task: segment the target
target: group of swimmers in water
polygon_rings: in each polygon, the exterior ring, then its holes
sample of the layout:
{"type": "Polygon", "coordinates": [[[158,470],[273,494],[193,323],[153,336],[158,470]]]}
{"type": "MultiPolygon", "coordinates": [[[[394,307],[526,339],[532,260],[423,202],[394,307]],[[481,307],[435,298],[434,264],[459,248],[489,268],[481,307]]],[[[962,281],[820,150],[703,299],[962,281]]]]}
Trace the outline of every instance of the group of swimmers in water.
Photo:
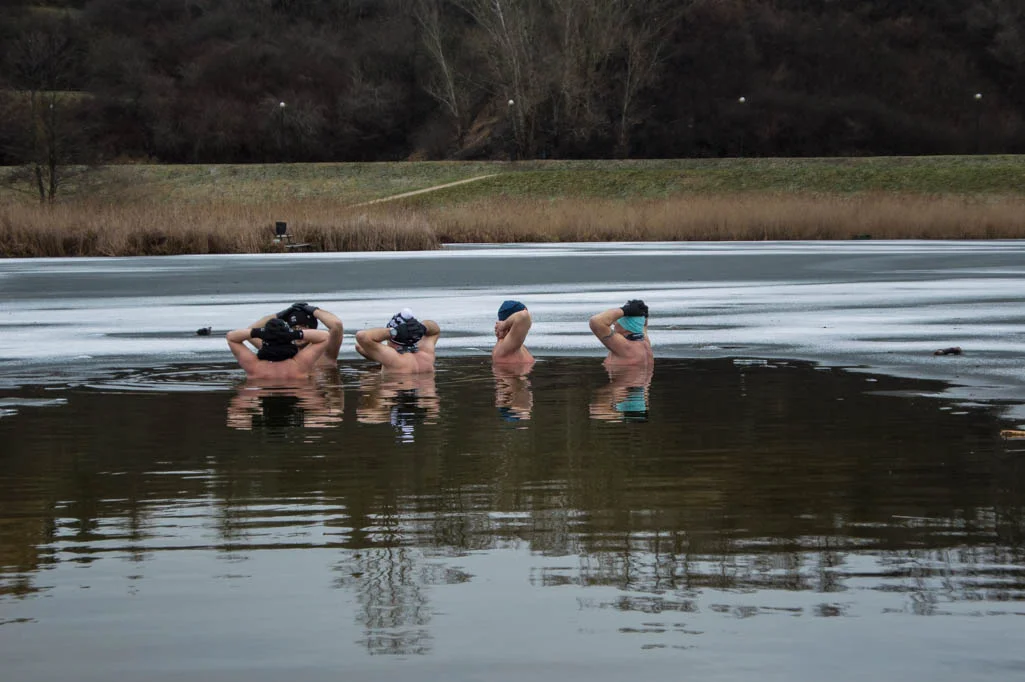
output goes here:
{"type": "MultiPolygon", "coordinates": [[[[229,347],[249,378],[279,380],[301,379],[310,376],[318,364],[336,364],[341,350],[344,330],[341,319],[328,311],[304,302],[298,302],[277,313],[265,316],[248,327],[232,330],[226,336],[229,347]]],[[[361,356],[380,365],[382,371],[392,374],[420,374],[433,372],[440,327],[433,319],[418,320],[409,308],[404,308],[381,327],[359,330],[355,336],[355,349],[361,356]]],[[[635,299],[592,316],[589,321],[590,330],[609,352],[604,362],[608,368],[651,367],[653,354],[647,331],[648,307],[643,301],[635,299]]],[[[494,365],[526,369],[535,362],[525,345],[532,322],[530,312],[522,302],[507,299],[498,309],[494,331],[496,339],[491,355],[494,365]]]]}

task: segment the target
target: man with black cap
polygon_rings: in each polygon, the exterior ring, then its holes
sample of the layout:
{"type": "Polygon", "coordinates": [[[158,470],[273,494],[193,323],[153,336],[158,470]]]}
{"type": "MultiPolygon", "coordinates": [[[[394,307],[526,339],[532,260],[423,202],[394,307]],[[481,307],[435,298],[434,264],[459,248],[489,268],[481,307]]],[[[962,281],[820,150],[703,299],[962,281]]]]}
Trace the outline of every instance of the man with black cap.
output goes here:
{"type": "Polygon", "coordinates": [[[629,301],[621,307],[609,309],[590,318],[589,325],[592,332],[609,351],[604,363],[607,367],[618,366],[653,364],[653,353],[647,333],[648,307],[643,301],[635,299],[629,301]]]}
{"type": "Polygon", "coordinates": [[[321,330],[307,329],[294,329],[285,321],[275,317],[268,320],[263,327],[237,329],[227,333],[226,339],[230,349],[250,379],[294,380],[309,377],[317,362],[323,355],[329,333],[321,330]],[[246,341],[259,349],[255,352],[245,345],[246,341]],[[303,342],[302,348],[296,342],[303,342]]]}
{"type": "Polygon", "coordinates": [[[527,365],[534,362],[534,358],[524,345],[525,340],[532,325],[532,320],[529,312],[523,303],[513,300],[505,300],[498,309],[498,320],[495,325],[496,343],[492,352],[493,364],[506,364],[527,365]]]}
{"type": "MultiPolygon", "coordinates": [[[[340,352],[344,331],[342,321],[335,315],[323,309],[304,302],[296,302],[289,307],[273,315],[267,315],[250,326],[254,328],[264,327],[268,321],[275,318],[287,322],[291,328],[302,330],[315,330],[318,326],[318,321],[326,327],[328,338],[321,359],[321,363],[335,365],[340,352]]],[[[258,350],[261,346],[261,340],[252,338],[251,342],[258,350]]]]}
{"type": "Polygon", "coordinates": [[[392,317],[385,327],[361,330],[356,333],[355,350],[364,357],[380,363],[383,370],[396,373],[421,373],[434,372],[435,346],[440,334],[440,328],[437,323],[431,320],[418,321],[409,308],[405,308],[392,317]]]}

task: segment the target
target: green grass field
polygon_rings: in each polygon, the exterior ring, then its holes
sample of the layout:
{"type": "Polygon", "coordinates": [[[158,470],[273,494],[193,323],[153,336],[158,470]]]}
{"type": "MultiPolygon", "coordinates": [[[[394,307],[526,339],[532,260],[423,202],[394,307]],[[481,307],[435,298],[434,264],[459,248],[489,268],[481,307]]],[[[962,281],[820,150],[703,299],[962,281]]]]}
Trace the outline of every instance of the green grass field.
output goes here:
{"type": "MultiPolygon", "coordinates": [[[[489,174],[498,176],[405,200],[420,205],[450,204],[499,197],[539,199],[581,198],[667,198],[690,194],[704,195],[743,192],[846,194],[871,192],[969,195],[978,194],[1025,195],[1025,156],[963,156],[959,157],[889,157],[825,159],[699,159],[616,161],[431,162],[217,165],[126,165],[101,167],[76,178],[64,189],[63,200],[92,199],[192,202],[225,201],[229,202],[284,201],[314,199],[353,204],[489,174]]],[[[0,201],[20,196],[8,189],[0,189],[0,201]]],[[[11,170],[0,169],[0,179],[11,170]]]]}
{"type": "Polygon", "coordinates": [[[15,170],[0,168],[0,256],[129,255],[185,253],[247,253],[279,249],[266,238],[275,220],[286,220],[298,239],[321,251],[436,248],[442,243],[527,241],[841,239],[870,235],[875,238],[1025,238],[1025,157],[1009,156],[824,159],[734,159],[623,161],[438,162],[246,165],[120,165],[86,169],[70,178],[54,206],[41,206],[25,185],[15,188],[4,182],[15,170]],[[484,177],[471,183],[433,190],[438,185],[484,177]],[[432,190],[402,199],[395,196],[422,190],[432,190]]]}

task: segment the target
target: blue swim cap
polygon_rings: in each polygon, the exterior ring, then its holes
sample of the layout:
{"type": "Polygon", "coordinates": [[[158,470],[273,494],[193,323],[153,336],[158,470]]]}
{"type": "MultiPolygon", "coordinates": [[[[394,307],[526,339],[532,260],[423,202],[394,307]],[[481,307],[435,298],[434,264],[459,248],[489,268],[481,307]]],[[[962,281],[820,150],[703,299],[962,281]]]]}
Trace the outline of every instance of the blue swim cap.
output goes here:
{"type": "Polygon", "coordinates": [[[631,333],[641,334],[644,330],[645,318],[642,316],[625,316],[618,319],[617,323],[627,331],[631,333]]]}
{"type": "Polygon", "coordinates": [[[525,305],[518,301],[512,300],[505,300],[498,309],[498,320],[503,321],[512,315],[516,313],[527,309],[525,305]]]}

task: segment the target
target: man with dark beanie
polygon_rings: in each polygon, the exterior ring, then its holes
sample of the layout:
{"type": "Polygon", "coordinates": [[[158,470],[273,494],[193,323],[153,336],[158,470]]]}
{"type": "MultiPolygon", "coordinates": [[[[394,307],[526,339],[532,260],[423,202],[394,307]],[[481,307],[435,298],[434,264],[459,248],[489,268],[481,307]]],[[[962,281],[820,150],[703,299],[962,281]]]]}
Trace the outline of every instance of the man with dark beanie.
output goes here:
{"type": "Polygon", "coordinates": [[[318,360],[322,357],[329,336],[328,332],[312,329],[294,329],[285,321],[275,317],[268,320],[264,327],[253,328],[247,327],[228,332],[226,339],[230,349],[250,379],[294,380],[310,376],[318,360]],[[246,340],[255,346],[254,341],[260,341],[258,350],[254,351],[245,345],[246,340]],[[301,348],[297,342],[303,343],[301,348]]]}
{"type": "MultiPolygon", "coordinates": [[[[318,321],[324,325],[328,334],[328,338],[320,363],[336,365],[341,348],[344,331],[342,321],[335,315],[323,309],[304,302],[296,302],[289,307],[275,314],[265,316],[250,326],[254,328],[264,327],[268,321],[275,318],[286,322],[291,328],[305,331],[318,329],[318,321]]],[[[258,350],[263,342],[258,339],[254,339],[250,341],[258,350]]]]}

